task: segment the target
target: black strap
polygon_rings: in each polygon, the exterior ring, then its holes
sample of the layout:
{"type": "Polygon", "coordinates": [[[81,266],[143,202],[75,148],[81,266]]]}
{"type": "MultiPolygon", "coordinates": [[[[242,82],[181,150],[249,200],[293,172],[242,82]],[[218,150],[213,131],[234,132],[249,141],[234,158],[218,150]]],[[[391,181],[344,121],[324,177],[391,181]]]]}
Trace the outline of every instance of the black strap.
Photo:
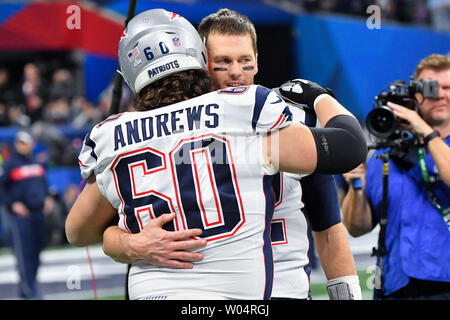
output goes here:
{"type": "Polygon", "coordinates": [[[424,145],[427,145],[429,141],[436,137],[439,137],[440,135],[440,133],[436,130],[434,131],[428,135],[424,137],[424,145]]]}
{"type": "Polygon", "coordinates": [[[380,230],[378,240],[378,248],[373,247],[371,256],[377,256],[379,261],[378,269],[375,274],[375,298],[380,300],[383,296],[384,279],[383,275],[384,257],[386,254],[386,250],[385,243],[387,223],[388,199],[388,190],[389,168],[389,153],[387,152],[382,154],[377,156],[377,157],[382,159],[383,163],[383,180],[382,199],[380,219],[379,223],[380,225],[380,230]]]}

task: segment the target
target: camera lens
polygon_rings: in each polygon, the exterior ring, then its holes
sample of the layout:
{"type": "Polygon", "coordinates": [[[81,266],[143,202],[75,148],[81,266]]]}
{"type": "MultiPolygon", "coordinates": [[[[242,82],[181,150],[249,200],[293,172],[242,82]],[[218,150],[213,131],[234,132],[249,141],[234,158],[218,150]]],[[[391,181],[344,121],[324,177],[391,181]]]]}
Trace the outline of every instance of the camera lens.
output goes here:
{"type": "Polygon", "coordinates": [[[366,119],[366,124],[369,132],[376,136],[380,138],[386,138],[393,134],[397,126],[397,119],[392,110],[386,106],[382,106],[374,109],[369,113],[366,119]]]}

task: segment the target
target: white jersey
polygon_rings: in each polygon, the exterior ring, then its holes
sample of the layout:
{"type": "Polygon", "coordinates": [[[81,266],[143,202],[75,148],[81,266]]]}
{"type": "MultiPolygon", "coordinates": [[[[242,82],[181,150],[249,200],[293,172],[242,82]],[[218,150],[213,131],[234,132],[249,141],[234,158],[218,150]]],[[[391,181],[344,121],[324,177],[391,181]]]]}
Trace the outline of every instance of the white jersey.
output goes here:
{"type": "MultiPolygon", "coordinates": [[[[272,297],[284,298],[307,299],[309,294],[309,276],[306,269],[309,268],[308,249],[309,251],[309,240],[307,234],[308,225],[304,214],[302,211],[304,205],[302,201],[302,189],[299,181],[303,175],[279,172],[274,178],[273,186],[276,197],[275,209],[272,221],[271,231],[274,265],[274,277],[272,297]]],[[[306,116],[304,110],[292,106],[293,122],[310,122],[305,120],[306,116]]]]}
{"type": "Polygon", "coordinates": [[[270,299],[273,276],[273,266],[269,227],[274,205],[271,177],[276,171],[264,165],[261,133],[282,128],[291,122],[290,108],[275,93],[264,87],[254,85],[247,87],[227,88],[156,110],[141,112],[128,112],[112,116],[98,125],[87,135],[79,160],[83,178],[95,173],[100,191],[118,211],[120,229],[137,234],[153,218],[165,213],[176,212],[175,221],[164,226],[166,230],[180,230],[192,228],[203,228],[202,238],[207,239],[207,247],[196,249],[204,254],[204,260],[195,263],[194,269],[176,269],[153,266],[141,261],[132,264],[129,276],[129,294],[131,299],[270,299]]]}

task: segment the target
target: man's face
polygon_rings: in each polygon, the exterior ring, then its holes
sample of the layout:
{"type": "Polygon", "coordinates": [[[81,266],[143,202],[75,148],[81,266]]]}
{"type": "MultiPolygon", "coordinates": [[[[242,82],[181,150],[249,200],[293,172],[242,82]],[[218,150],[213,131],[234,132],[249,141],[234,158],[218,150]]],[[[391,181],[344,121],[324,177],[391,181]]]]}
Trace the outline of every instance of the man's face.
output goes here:
{"type": "Polygon", "coordinates": [[[434,79],[438,81],[439,85],[439,92],[438,99],[434,100],[430,99],[424,99],[423,103],[420,105],[419,109],[422,117],[426,122],[432,126],[437,126],[450,125],[450,69],[442,71],[436,71],[429,69],[424,69],[419,75],[417,80],[428,78],[434,79]]]}
{"type": "Polygon", "coordinates": [[[258,71],[257,64],[257,55],[254,53],[251,36],[248,32],[245,36],[239,35],[229,35],[215,32],[208,35],[207,45],[210,68],[210,72],[214,82],[214,90],[232,86],[237,86],[250,85],[254,83],[254,77],[258,71]]]}
{"type": "Polygon", "coordinates": [[[15,146],[18,153],[25,156],[28,156],[32,154],[32,149],[33,151],[34,144],[31,142],[15,141],[15,146]]]}

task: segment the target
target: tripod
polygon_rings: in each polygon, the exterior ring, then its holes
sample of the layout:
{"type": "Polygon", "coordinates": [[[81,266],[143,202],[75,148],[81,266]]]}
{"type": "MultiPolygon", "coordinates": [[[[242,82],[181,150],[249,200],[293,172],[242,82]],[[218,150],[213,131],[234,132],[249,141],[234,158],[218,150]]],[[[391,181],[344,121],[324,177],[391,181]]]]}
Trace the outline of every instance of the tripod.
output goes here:
{"type": "Polygon", "coordinates": [[[383,267],[384,257],[386,253],[386,249],[385,244],[387,221],[388,199],[388,191],[389,169],[389,164],[390,152],[388,151],[376,156],[376,158],[381,159],[383,162],[382,172],[383,176],[383,181],[382,202],[381,207],[380,226],[380,230],[378,240],[378,248],[373,247],[371,256],[375,256],[378,257],[379,263],[379,267],[375,271],[375,297],[377,300],[381,299],[383,295],[382,292],[384,283],[383,274],[383,267]]]}

